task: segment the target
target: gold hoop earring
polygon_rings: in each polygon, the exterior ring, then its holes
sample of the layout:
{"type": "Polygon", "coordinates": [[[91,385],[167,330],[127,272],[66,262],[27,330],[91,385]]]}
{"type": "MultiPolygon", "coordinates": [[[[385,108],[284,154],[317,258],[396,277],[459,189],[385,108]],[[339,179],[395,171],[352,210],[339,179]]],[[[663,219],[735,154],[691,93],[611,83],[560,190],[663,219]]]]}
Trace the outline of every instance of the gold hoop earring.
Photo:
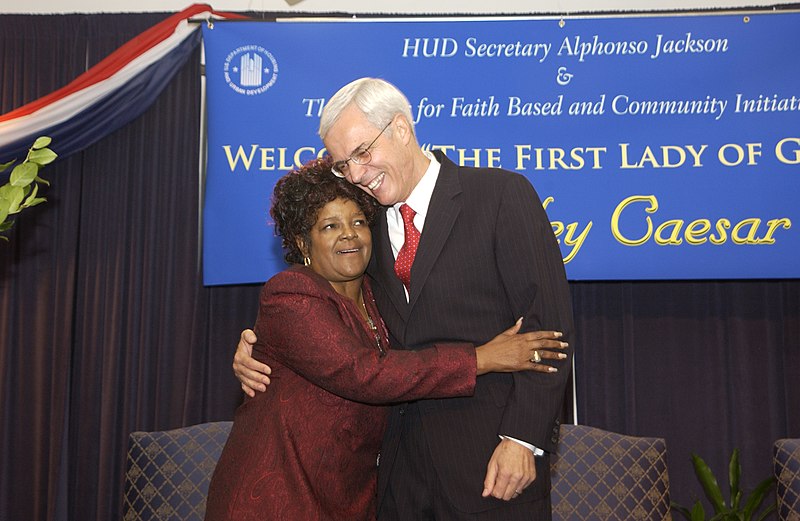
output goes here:
{"type": "Polygon", "coordinates": [[[305,256],[303,260],[303,265],[306,266],[306,267],[311,266],[311,260],[309,256],[305,256]]]}

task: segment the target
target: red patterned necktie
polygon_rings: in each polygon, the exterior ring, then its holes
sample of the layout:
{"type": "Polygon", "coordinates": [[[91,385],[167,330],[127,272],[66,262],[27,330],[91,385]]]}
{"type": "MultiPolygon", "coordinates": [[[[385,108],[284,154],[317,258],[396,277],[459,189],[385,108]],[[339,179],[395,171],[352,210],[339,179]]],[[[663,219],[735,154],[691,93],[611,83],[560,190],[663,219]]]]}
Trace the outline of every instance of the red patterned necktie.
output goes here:
{"type": "Polygon", "coordinates": [[[420,239],[420,233],[414,225],[413,220],[416,213],[413,209],[406,204],[400,206],[400,212],[403,218],[405,239],[403,245],[398,254],[395,264],[395,272],[404,285],[406,290],[410,292],[410,278],[411,270],[420,239]]]}

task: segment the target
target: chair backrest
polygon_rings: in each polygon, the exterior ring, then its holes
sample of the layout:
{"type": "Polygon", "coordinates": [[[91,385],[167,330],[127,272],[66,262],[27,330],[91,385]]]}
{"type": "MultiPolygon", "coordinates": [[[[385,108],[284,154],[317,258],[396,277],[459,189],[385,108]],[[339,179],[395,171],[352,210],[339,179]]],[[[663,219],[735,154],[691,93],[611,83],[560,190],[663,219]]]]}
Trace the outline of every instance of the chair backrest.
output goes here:
{"type": "Polygon", "coordinates": [[[773,456],[774,473],[777,483],[776,493],[777,501],[778,519],[782,521],[800,521],[800,439],[780,439],[775,442],[773,456]]]}
{"type": "Polygon", "coordinates": [[[562,425],[557,454],[551,458],[551,477],[553,521],[594,520],[612,521],[659,520],[671,519],[669,493],[669,484],[666,460],[666,444],[663,439],[627,436],[587,426],[573,425],[562,425]]]}
{"type": "MultiPolygon", "coordinates": [[[[551,460],[553,521],[602,520],[669,520],[669,490],[666,463],[666,445],[664,439],[626,436],[587,426],[562,425],[558,452],[551,460]]],[[[209,481],[230,431],[232,422],[213,422],[162,432],[132,432],[129,438],[123,512],[123,521],[144,521],[161,520],[202,521],[205,514],[205,504],[209,481]]],[[[795,491],[797,486],[798,467],[794,467],[795,491]]],[[[798,506],[798,496],[795,492],[793,506],[798,506]]],[[[798,452],[795,448],[795,465],[798,460],[798,452]]]]}
{"type": "Polygon", "coordinates": [[[211,476],[231,428],[232,422],[213,422],[162,432],[132,432],[129,437],[123,511],[123,521],[179,520],[184,521],[202,521],[205,515],[206,497],[211,476]]]}

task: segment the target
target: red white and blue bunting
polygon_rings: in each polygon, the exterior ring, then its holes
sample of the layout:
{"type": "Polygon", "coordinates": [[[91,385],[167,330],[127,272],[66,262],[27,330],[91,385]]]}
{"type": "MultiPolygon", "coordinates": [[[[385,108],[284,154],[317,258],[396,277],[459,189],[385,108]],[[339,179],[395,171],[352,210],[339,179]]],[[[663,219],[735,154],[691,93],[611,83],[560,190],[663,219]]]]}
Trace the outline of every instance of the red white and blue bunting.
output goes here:
{"type": "Polygon", "coordinates": [[[194,4],[135,37],[64,87],[41,98],[0,116],[0,163],[23,158],[27,150],[36,138],[43,135],[53,137],[54,147],[60,158],[64,158],[89,146],[138,117],[150,106],[190,56],[202,39],[198,24],[189,20],[212,17],[226,19],[246,17],[215,11],[207,4],[194,4]]]}

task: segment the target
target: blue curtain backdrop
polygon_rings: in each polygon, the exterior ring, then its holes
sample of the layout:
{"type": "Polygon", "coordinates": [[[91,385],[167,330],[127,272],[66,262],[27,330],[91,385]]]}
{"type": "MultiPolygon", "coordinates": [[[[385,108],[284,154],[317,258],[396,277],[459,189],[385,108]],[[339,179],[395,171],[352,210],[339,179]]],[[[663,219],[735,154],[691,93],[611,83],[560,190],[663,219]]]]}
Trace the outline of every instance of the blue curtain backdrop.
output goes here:
{"type": "MultiPolygon", "coordinates": [[[[134,430],[156,430],[231,418],[241,395],[229,367],[239,331],[256,318],[257,285],[204,288],[198,263],[198,171],[200,112],[199,51],[142,117],[84,151],[46,168],[48,202],[19,216],[8,243],[0,243],[0,519],[53,520],[119,520],[127,435],[134,430]]],[[[717,281],[713,282],[585,282],[572,284],[578,341],[576,348],[576,377],[580,422],[627,434],[666,437],[673,499],[686,504],[701,496],[689,463],[689,452],[701,454],[721,477],[727,475],[727,459],[734,446],[742,449],[745,487],[750,487],[771,472],[771,444],[780,437],[800,437],[800,281],[717,281]]],[[[8,111],[59,88],[132,37],[168,16],[164,14],[0,16],[0,113],[8,111]]]]}

